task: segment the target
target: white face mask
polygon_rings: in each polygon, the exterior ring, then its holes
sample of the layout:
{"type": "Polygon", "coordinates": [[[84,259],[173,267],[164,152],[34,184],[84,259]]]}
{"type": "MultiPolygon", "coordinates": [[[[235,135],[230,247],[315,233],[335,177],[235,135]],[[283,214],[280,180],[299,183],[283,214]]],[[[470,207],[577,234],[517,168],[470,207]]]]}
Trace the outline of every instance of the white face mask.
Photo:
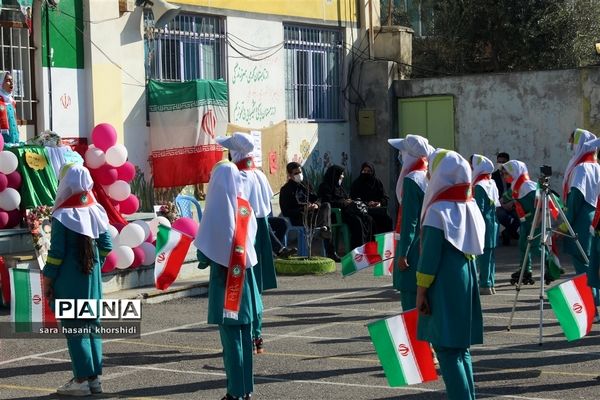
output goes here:
{"type": "Polygon", "coordinates": [[[497,170],[501,170],[501,169],[503,165],[502,163],[496,163],[496,168],[497,170]]]}
{"type": "Polygon", "coordinates": [[[301,183],[303,180],[303,174],[301,173],[293,176],[293,180],[298,183],[301,183]]]}

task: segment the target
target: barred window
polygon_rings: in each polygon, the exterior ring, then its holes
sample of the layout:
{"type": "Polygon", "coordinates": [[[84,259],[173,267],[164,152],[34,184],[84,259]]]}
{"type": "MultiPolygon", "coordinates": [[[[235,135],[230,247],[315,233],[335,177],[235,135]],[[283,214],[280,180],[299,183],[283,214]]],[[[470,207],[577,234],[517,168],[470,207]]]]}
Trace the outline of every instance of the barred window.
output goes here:
{"type": "Polygon", "coordinates": [[[13,97],[16,103],[16,116],[19,124],[30,124],[34,123],[34,112],[36,100],[34,99],[33,90],[34,75],[33,74],[32,63],[34,48],[32,42],[32,37],[28,27],[24,24],[3,20],[0,16],[0,45],[2,50],[0,53],[0,70],[10,72],[13,78],[13,97]]]}
{"type": "Polygon", "coordinates": [[[163,27],[155,27],[152,12],[148,10],[144,13],[145,43],[145,56],[146,78],[162,81],[184,81],[198,79],[214,80],[219,79],[226,79],[226,33],[225,20],[219,17],[195,14],[181,14],[163,27]]]}
{"type": "Polygon", "coordinates": [[[300,25],[284,25],[284,40],[286,63],[286,102],[287,118],[294,120],[304,119],[315,120],[336,120],[343,119],[340,101],[343,46],[343,32],[338,29],[309,27],[300,25]]]}

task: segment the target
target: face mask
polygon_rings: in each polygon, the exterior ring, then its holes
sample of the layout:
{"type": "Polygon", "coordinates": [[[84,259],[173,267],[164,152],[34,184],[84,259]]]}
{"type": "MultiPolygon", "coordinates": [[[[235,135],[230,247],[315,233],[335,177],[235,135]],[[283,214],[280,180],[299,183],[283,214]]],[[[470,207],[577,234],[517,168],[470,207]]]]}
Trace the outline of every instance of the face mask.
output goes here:
{"type": "Polygon", "coordinates": [[[497,163],[496,165],[496,169],[499,170],[502,168],[503,164],[501,163],[497,163]]]}
{"type": "Polygon", "coordinates": [[[301,173],[293,176],[293,180],[298,183],[301,183],[303,180],[303,174],[301,173]]]}
{"type": "Polygon", "coordinates": [[[338,181],[338,185],[341,186],[343,181],[343,178],[340,178],[338,181]]]}

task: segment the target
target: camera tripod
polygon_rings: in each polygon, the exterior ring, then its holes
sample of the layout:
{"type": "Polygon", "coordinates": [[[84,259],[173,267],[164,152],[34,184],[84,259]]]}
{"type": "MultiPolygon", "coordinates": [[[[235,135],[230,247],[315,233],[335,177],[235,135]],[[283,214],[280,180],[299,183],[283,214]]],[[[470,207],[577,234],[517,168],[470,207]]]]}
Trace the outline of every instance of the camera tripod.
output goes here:
{"type": "Polygon", "coordinates": [[[543,174],[539,180],[539,187],[536,194],[537,201],[530,231],[527,240],[528,242],[521,266],[519,278],[516,287],[516,292],[508,325],[507,330],[510,331],[519,295],[528,261],[528,256],[534,241],[539,240],[540,254],[540,281],[539,304],[539,345],[542,346],[543,328],[544,290],[546,269],[546,252],[550,253],[551,239],[553,233],[574,239],[583,260],[589,264],[589,260],[577,238],[577,236],[559,205],[560,204],[555,195],[550,191],[549,184],[549,176],[543,174]],[[553,230],[549,205],[549,201],[553,201],[557,208],[559,213],[559,217],[566,226],[568,230],[568,234],[557,230],[553,230]],[[540,232],[536,234],[536,229],[541,224],[540,232]]]}

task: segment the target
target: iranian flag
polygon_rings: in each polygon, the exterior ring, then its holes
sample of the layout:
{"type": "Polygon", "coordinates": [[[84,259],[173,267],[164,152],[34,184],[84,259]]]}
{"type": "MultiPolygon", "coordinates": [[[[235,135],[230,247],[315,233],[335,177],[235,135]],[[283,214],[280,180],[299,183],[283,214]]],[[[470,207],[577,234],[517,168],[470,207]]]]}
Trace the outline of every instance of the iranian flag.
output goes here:
{"type": "Polygon", "coordinates": [[[159,224],[158,228],[156,244],[155,275],[155,287],[161,290],[166,290],[173,283],[177,276],[184,261],[193,238],[169,227],[159,224]]]}
{"type": "Polygon", "coordinates": [[[382,258],[382,262],[378,263],[374,266],[374,276],[388,276],[392,275],[393,264],[394,260],[396,243],[394,236],[394,232],[388,232],[384,233],[375,235],[375,240],[378,246],[378,251],[382,258]]]}
{"type": "Polygon", "coordinates": [[[438,379],[429,342],[421,341],[416,338],[418,311],[414,309],[396,316],[371,323],[368,327],[370,336],[383,368],[389,385],[395,387],[416,384],[438,379]]]}
{"type": "Polygon", "coordinates": [[[212,168],[223,156],[223,150],[215,141],[215,137],[225,135],[228,118],[228,105],[227,84],[223,81],[196,80],[183,82],[161,82],[150,80],[148,84],[148,105],[150,121],[150,136],[152,168],[155,187],[174,187],[208,182],[212,168]]]}
{"type": "Polygon", "coordinates": [[[587,274],[581,274],[547,290],[547,296],[559,322],[569,342],[583,337],[590,332],[596,309],[591,288],[587,284],[587,274]]]}
{"type": "Polygon", "coordinates": [[[359,271],[372,265],[382,261],[381,255],[379,254],[377,242],[374,241],[368,242],[361,246],[354,249],[350,252],[342,257],[341,261],[342,267],[342,275],[347,276],[359,271]]]}
{"type": "Polygon", "coordinates": [[[44,328],[57,327],[57,322],[53,312],[50,308],[48,300],[44,295],[42,285],[42,275],[40,271],[35,270],[11,268],[10,273],[11,301],[11,320],[15,325],[15,332],[38,332],[40,328],[44,328]]]}

